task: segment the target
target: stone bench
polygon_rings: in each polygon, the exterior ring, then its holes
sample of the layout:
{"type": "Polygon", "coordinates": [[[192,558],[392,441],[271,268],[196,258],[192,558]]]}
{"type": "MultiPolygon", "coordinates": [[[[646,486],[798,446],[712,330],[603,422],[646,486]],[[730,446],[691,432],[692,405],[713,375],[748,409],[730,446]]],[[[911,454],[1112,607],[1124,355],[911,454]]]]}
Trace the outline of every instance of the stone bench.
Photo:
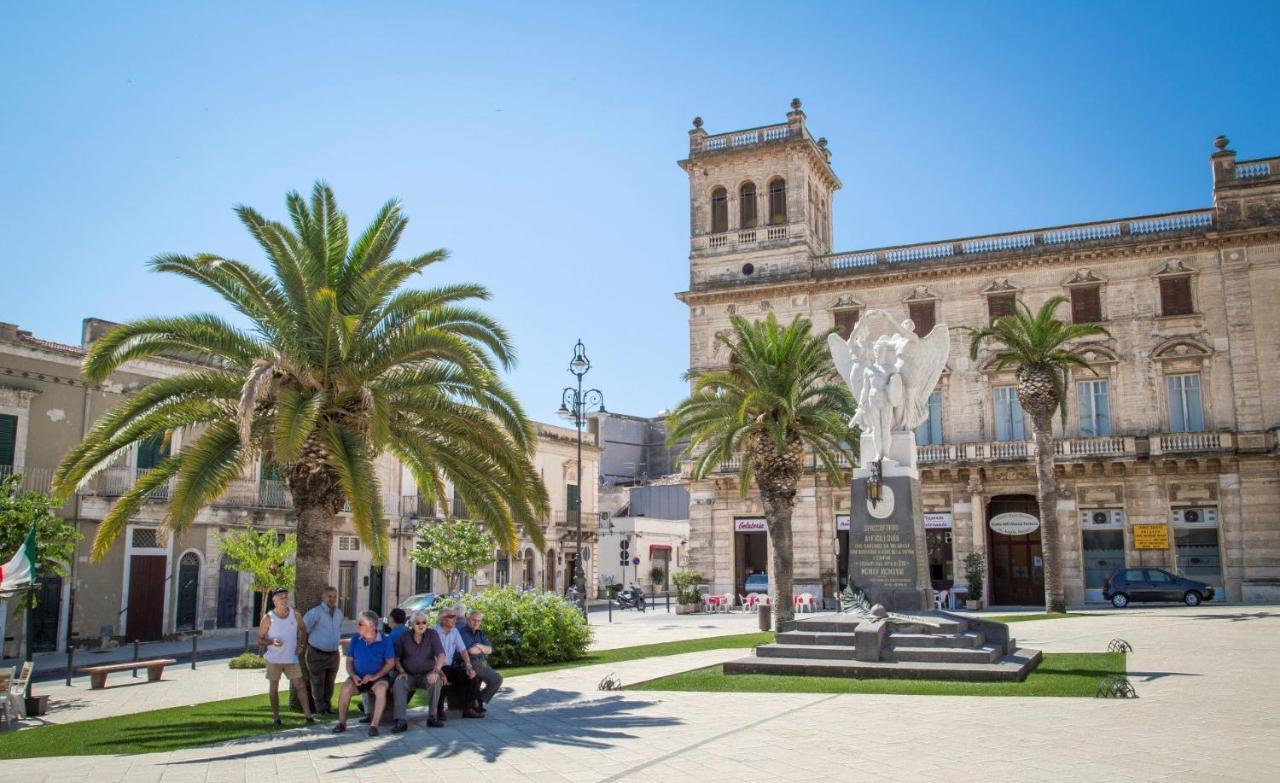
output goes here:
{"type": "Polygon", "coordinates": [[[112,672],[135,670],[139,668],[147,668],[148,682],[158,682],[162,677],[165,665],[177,664],[176,659],[154,659],[143,661],[135,661],[78,668],[78,672],[90,674],[90,686],[93,690],[105,688],[107,675],[112,672]]]}

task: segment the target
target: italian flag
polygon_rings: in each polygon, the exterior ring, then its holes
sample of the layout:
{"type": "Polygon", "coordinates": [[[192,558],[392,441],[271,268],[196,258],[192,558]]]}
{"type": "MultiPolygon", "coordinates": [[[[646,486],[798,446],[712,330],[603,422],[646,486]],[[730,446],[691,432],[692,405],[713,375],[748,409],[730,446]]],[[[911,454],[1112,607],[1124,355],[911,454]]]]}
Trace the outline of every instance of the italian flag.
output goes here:
{"type": "Polygon", "coordinates": [[[33,582],[35,577],[36,555],[36,548],[35,527],[33,526],[23,543],[11,560],[0,566],[0,593],[15,591],[33,582]]]}

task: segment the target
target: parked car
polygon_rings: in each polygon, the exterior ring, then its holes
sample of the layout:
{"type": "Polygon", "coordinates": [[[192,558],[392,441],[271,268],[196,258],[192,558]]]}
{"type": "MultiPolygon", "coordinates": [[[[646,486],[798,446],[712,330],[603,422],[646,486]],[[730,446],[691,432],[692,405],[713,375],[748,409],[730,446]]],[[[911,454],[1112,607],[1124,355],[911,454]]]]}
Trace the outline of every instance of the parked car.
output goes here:
{"type": "Polygon", "coordinates": [[[434,593],[423,593],[411,596],[403,600],[398,606],[405,611],[410,618],[415,611],[428,611],[437,599],[438,595],[434,593]]]}
{"type": "Polygon", "coordinates": [[[1123,608],[1131,602],[1182,602],[1189,606],[1198,606],[1202,601],[1214,599],[1214,588],[1208,584],[1176,575],[1162,569],[1150,568],[1125,568],[1114,571],[1105,582],[1102,596],[1118,608],[1123,608]]]}
{"type": "Polygon", "coordinates": [[[745,582],[744,591],[746,594],[757,593],[767,593],[769,588],[768,573],[756,573],[748,576],[745,582]]]}

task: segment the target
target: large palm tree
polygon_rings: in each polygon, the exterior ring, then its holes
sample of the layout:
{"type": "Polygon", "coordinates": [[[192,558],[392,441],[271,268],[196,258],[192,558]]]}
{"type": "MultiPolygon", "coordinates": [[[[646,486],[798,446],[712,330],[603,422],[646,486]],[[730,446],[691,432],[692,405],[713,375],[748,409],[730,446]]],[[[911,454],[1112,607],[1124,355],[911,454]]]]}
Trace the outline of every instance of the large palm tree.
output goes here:
{"type": "Polygon", "coordinates": [[[104,417],[60,465],[54,482],[58,495],[64,499],[140,441],[181,433],[181,448],[141,476],[114,505],[98,529],[92,552],[99,560],[156,488],[172,483],[165,525],[179,531],[259,458],[274,465],[289,487],[297,516],[297,591],[300,604],[315,602],[329,577],[331,544],[336,515],[348,503],[356,531],[379,560],[385,557],[386,533],[375,457],[389,450],[411,471],[428,502],[440,497],[448,483],[503,547],[513,548],[519,526],[541,546],[541,532],[536,523],[549,507],[546,491],[531,461],[537,438],[530,422],[497,373],[514,362],[514,350],[505,329],[470,303],[489,296],[483,287],[467,283],[419,289],[406,287],[425,268],[447,257],[441,249],[400,261],[391,258],[407,222],[397,201],[387,202],[353,244],[329,186],[317,182],[309,202],[295,191],[286,196],[292,227],[267,219],[246,205],[235,213],[265,251],[272,273],[214,254],[156,256],[151,269],[175,273],[213,289],[249,322],[246,330],[212,314],[149,318],[121,325],[94,343],[83,362],[85,378],[99,383],[127,362],[160,355],[188,358],[198,367],[141,388],[104,417]]]}
{"type": "Polygon", "coordinates": [[[992,345],[996,350],[994,369],[1016,368],[1017,393],[1021,406],[1032,418],[1036,461],[1037,495],[1042,532],[1041,543],[1044,565],[1046,610],[1050,612],[1065,612],[1066,606],[1062,575],[1054,466],[1053,413],[1059,411],[1064,426],[1067,418],[1067,380],[1072,367],[1094,370],[1069,344],[1082,338],[1111,335],[1099,324],[1062,322],[1055,315],[1056,309],[1068,300],[1062,296],[1053,296],[1034,315],[1028,306],[1019,302],[1013,314],[1000,317],[983,329],[970,329],[970,358],[976,361],[984,345],[992,345]]]}
{"type": "Polygon", "coordinates": [[[842,486],[845,474],[838,457],[852,458],[849,422],[856,406],[850,392],[835,374],[825,335],[812,335],[810,321],[799,316],[783,328],[772,313],[763,321],[751,322],[740,316],[732,318],[732,333],[715,338],[727,348],[731,363],[729,369],[689,374],[694,383],[691,395],[675,408],[668,419],[670,444],[689,438],[687,453],[695,455],[692,477],[699,480],[737,455],[740,492],[745,496],[753,482],[760,492],[773,548],[772,581],[777,621],[792,619],[793,555],[791,522],[798,484],[803,475],[806,447],[819,460],[833,485],[842,486]]]}

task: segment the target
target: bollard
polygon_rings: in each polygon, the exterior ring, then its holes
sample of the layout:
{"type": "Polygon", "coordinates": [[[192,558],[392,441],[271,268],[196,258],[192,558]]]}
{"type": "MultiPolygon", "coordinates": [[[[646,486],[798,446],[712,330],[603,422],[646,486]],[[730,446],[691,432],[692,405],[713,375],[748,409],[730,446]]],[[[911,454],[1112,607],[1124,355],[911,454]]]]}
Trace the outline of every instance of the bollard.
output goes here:
{"type": "Polygon", "coordinates": [[[244,647],[243,652],[247,653],[249,650],[250,631],[246,630],[244,633],[244,647]]]}
{"type": "Polygon", "coordinates": [[[608,600],[608,622],[612,623],[612,616],[613,600],[611,596],[608,600]]]}
{"type": "MultiPolygon", "coordinates": [[[[133,652],[133,661],[136,662],[140,660],[140,642],[135,640],[133,652]]],[[[136,667],[132,670],[132,676],[137,679],[138,676],[138,671],[136,667]]]]}
{"type": "Polygon", "coordinates": [[[192,671],[196,669],[197,659],[197,650],[198,636],[194,635],[191,637],[192,641],[191,666],[192,671]]]}
{"type": "Polygon", "coordinates": [[[758,622],[760,631],[767,631],[771,630],[771,606],[762,602],[758,607],[758,622]]]}
{"type": "Polygon", "coordinates": [[[67,687],[71,686],[72,675],[74,667],[74,648],[69,642],[67,645],[67,659],[65,683],[67,687]]]}
{"type": "Polygon", "coordinates": [[[665,594],[666,604],[666,610],[669,614],[671,610],[670,597],[670,592],[668,589],[665,594]]]}

